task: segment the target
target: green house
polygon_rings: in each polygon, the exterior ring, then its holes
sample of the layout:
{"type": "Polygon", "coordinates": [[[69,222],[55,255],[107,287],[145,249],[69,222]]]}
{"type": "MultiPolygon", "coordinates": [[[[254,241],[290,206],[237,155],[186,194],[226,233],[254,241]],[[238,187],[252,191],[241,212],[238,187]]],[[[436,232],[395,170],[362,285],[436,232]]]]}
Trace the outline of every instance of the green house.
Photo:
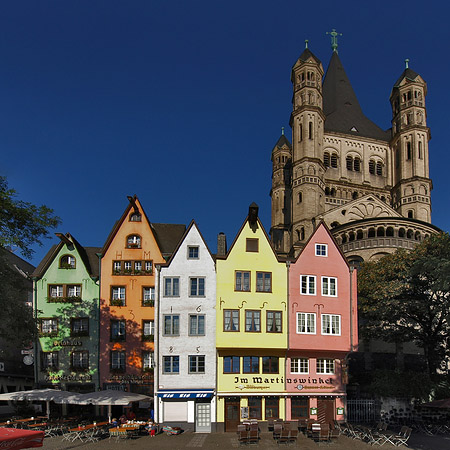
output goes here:
{"type": "Polygon", "coordinates": [[[98,389],[99,295],[99,260],[97,255],[102,249],[95,247],[83,247],[69,234],[56,233],[61,241],[52,247],[33,273],[34,291],[34,309],[38,330],[38,337],[35,343],[35,380],[40,388],[55,387],[65,390],[79,392],[90,392],[98,389]]]}

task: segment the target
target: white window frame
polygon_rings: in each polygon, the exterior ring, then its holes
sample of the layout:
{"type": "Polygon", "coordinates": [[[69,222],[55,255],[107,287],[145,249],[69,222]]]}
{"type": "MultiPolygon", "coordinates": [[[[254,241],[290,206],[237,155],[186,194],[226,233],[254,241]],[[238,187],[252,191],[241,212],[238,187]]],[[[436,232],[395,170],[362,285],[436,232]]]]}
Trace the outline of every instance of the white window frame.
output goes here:
{"type": "Polygon", "coordinates": [[[67,297],[81,297],[81,285],[67,285],[67,297]]]}
{"type": "Polygon", "coordinates": [[[50,285],[50,297],[53,298],[62,298],[64,294],[64,289],[63,285],[50,285]]]}
{"type": "Polygon", "coordinates": [[[337,291],[338,293],[338,281],[336,277],[332,277],[322,276],[321,279],[321,283],[322,287],[321,291],[323,296],[333,297],[337,297],[338,296],[337,291]],[[334,282],[334,286],[335,294],[329,292],[331,292],[331,288],[332,281],[334,282]]]}
{"type": "Polygon", "coordinates": [[[315,243],[315,255],[318,256],[323,257],[327,257],[328,255],[328,245],[326,244],[315,243]]]}
{"type": "Polygon", "coordinates": [[[154,320],[144,320],[143,323],[143,328],[142,332],[144,337],[151,336],[155,334],[155,327],[154,320]]]}
{"type": "Polygon", "coordinates": [[[57,333],[58,329],[58,319],[56,318],[44,318],[42,319],[41,320],[41,329],[43,334],[50,334],[57,333]]]}
{"type": "Polygon", "coordinates": [[[154,368],[154,352],[148,351],[144,351],[142,355],[142,365],[143,369],[149,369],[154,368]]]}
{"type": "Polygon", "coordinates": [[[114,370],[125,370],[126,368],[126,352],[122,350],[112,350],[111,353],[111,369],[114,370]]]}
{"type": "Polygon", "coordinates": [[[316,276],[314,275],[300,275],[300,291],[301,295],[316,295],[317,286],[316,281],[316,276]],[[303,283],[304,279],[306,282],[306,288],[304,291],[303,287],[303,283]],[[313,287],[311,290],[311,280],[313,283],[313,287]]]}
{"type": "Polygon", "coordinates": [[[331,375],[335,374],[335,363],[334,359],[322,358],[318,358],[316,361],[316,373],[319,374],[324,374],[331,375]]]}
{"type": "Polygon", "coordinates": [[[316,319],[316,313],[297,312],[296,322],[297,326],[296,330],[297,334],[304,334],[315,335],[316,333],[317,328],[316,319]],[[303,317],[302,321],[305,325],[305,329],[307,329],[310,322],[309,319],[313,318],[313,326],[314,330],[312,331],[301,331],[300,328],[300,317],[303,317]]]}
{"type": "Polygon", "coordinates": [[[155,300],[155,287],[152,287],[147,286],[143,287],[143,299],[144,301],[148,301],[155,300]]]}
{"type": "Polygon", "coordinates": [[[115,300],[125,300],[126,298],[126,288],[122,286],[113,286],[112,289],[112,299],[115,300]]]}
{"type": "Polygon", "coordinates": [[[336,314],[322,314],[321,319],[321,329],[322,327],[321,334],[326,335],[341,336],[341,316],[336,314]],[[331,329],[328,333],[327,328],[331,329]]]}
{"type": "Polygon", "coordinates": [[[309,374],[309,358],[297,357],[295,358],[291,358],[291,362],[290,369],[291,374],[309,374]]]}
{"type": "Polygon", "coordinates": [[[199,246],[191,245],[189,245],[187,249],[187,259],[191,259],[198,260],[199,258],[199,246]],[[191,255],[191,251],[192,249],[192,253],[191,255]],[[196,252],[196,256],[195,254],[196,252]]]}
{"type": "Polygon", "coordinates": [[[178,277],[164,277],[163,279],[164,283],[163,285],[164,293],[164,297],[179,297],[180,295],[180,278],[178,277]],[[173,291],[175,291],[174,287],[176,284],[176,292],[173,291]],[[174,283],[174,280],[177,280],[177,283],[174,283]]]}

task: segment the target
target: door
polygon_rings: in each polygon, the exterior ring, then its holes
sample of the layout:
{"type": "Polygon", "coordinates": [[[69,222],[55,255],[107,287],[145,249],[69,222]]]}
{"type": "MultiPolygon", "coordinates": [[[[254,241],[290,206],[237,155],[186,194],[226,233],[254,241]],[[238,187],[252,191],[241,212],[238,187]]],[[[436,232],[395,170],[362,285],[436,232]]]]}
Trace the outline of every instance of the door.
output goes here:
{"type": "Polygon", "coordinates": [[[231,398],[225,398],[225,431],[237,431],[237,426],[240,421],[240,403],[239,399],[231,398]]]}
{"type": "Polygon", "coordinates": [[[335,400],[331,399],[322,399],[318,398],[318,421],[321,423],[329,423],[333,427],[335,416],[334,414],[335,400]]]}
{"type": "Polygon", "coordinates": [[[196,403],[196,407],[195,418],[196,422],[195,431],[198,432],[203,432],[207,433],[211,432],[211,403],[196,403]]]}

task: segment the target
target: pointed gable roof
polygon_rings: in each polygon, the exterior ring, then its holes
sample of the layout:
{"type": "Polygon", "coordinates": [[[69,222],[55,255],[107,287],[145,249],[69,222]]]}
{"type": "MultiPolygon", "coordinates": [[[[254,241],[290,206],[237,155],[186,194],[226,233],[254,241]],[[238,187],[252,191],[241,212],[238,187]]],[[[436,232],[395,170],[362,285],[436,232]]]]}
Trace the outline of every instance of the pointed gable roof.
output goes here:
{"type": "Polygon", "coordinates": [[[361,136],[387,141],[390,141],[390,133],[381,129],[363,114],[356,95],[346,74],[341,61],[337,53],[333,52],[323,83],[323,109],[326,116],[325,125],[325,131],[332,131],[361,136]]]}
{"type": "Polygon", "coordinates": [[[411,69],[410,68],[406,68],[401,75],[394,84],[394,88],[399,86],[403,80],[404,79],[406,79],[410,81],[415,81],[420,75],[415,72],[411,69]]]}
{"type": "Polygon", "coordinates": [[[99,275],[99,262],[97,254],[101,253],[101,247],[83,247],[69,232],[63,235],[57,233],[57,236],[61,238],[58,244],[52,246],[36,268],[32,274],[32,277],[40,278],[44,275],[48,268],[57,256],[67,241],[70,241],[76,249],[87,271],[92,278],[97,278],[99,275]]]}
{"type": "Polygon", "coordinates": [[[308,49],[310,48],[305,48],[301,55],[299,56],[298,60],[305,62],[306,62],[310,59],[313,59],[317,64],[321,64],[321,61],[308,49]]]}
{"type": "Polygon", "coordinates": [[[275,148],[282,148],[283,146],[287,146],[290,150],[291,148],[291,144],[284,134],[282,134],[275,145],[274,149],[275,148]]]}

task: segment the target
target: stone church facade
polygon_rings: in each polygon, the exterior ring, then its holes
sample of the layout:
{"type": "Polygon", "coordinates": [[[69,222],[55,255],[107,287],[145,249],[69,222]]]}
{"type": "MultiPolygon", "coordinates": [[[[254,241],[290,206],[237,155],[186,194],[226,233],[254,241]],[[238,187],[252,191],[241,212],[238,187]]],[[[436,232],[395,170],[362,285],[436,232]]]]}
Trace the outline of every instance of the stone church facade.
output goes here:
{"type": "Polygon", "coordinates": [[[325,77],[321,61],[306,47],[292,68],[291,79],[293,86],[293,107],[290,119],[292,142],[282,133],[272,152],[273,169],[271,194],[272,204],[271,237],[276,250],[280,255],[293,256],[298,254],[320,221],[327,224],[349,261],[356,264],[364,260],[376,259],[401,247],[411,249],[418,241],[440,230],[431,224],[431,198],[432,182],[429,175],[429,149],[430,132],[427,126],[425,101],[427,86],[422,77],[409,68],[407,62],[405,69],[393,86],[390,98],[392,110],[392,128],[385,132],[364,115],[337,52],[335,46],[325,77]]]}

